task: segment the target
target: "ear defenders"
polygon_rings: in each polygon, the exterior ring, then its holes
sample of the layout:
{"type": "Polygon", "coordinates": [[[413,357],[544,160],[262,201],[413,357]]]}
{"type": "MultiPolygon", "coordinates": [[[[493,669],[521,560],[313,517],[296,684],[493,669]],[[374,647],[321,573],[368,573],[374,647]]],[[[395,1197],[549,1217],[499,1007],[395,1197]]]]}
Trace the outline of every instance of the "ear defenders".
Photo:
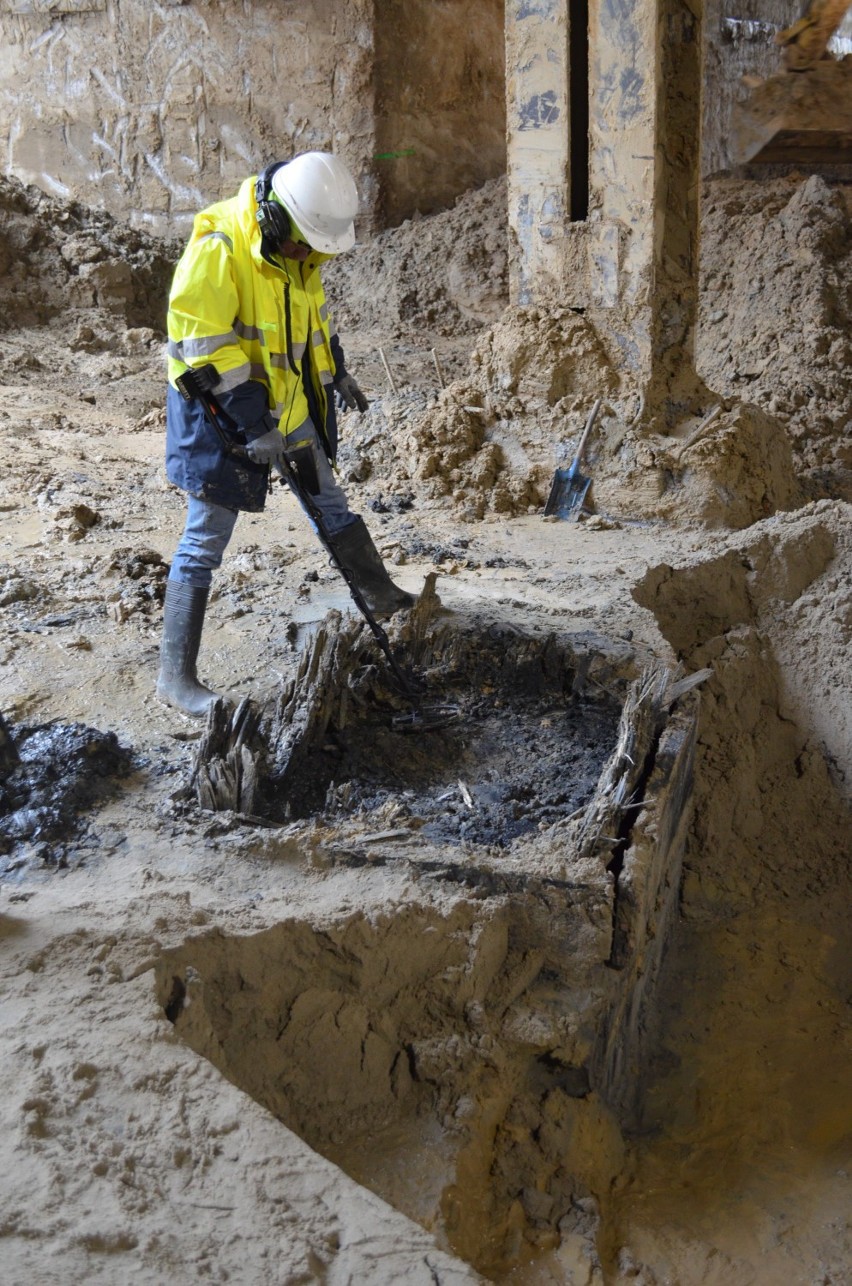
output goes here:
{"type": "Polygon", "coordinates": [[[286,162],[276,162],[267,166],[257,177],[254,192],[257,204],[256,219],[262,235],[267,238],[276,248],[291,236],[291,221],[284,207],[271,198],[272,189],[271,184],[272,176],[286,162]]]}

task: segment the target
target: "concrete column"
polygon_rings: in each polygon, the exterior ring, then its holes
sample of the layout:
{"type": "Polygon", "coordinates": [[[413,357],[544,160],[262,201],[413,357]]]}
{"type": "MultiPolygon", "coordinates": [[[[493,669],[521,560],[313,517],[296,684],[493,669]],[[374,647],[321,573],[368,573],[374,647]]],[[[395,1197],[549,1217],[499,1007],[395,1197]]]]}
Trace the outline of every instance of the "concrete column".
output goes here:
{"type": "Polygon", "coordinates": [[[694,371],[694,332],[697,310],[703,0],[591,0],[589,11],[589,79],[590,203],[586,223],[570,223],[571,155],[570,0],[507,0],[506,17],[509,220],[518,244],[512,265],[511,294],[514,303],[576,300],[578,230],[582,230],[586,258],[585,307],[620,360],[646,392],[646,404],[662,409],[667,419],[686,411],[704,395],[694,371]]]}
{"type": "Polygon", "coordinates": [[[654,285],[657,99],[657,70],[656,49],[658,0],[598,0],[590,14],[591,86],[590,128],[591,148],[591,185],[596,201],[589,228],[589,280],[590,310],[604,329],[610,333],[627,366],[642,378],[651,374],[651,307],[654,285]]]}
{"type": "Polygon", "coordinates": [[[647,393],[648,402],[679,403],[684,410],[696,389],[693,356],[698,287],[699,166],[701,109],[701,44],[703,0],[601,0],[592,9],[590,40],[592,52],[591,135],[591,183],[598,202],[589,226],[589,309],[647,393]]]}
{"type": "Polygon", "coordinates": [[[508,202],[509,225],[517,241],[517,253],[511,256],[511,301],[524,304],[541,299],[561,283],[564,273],[564,240],[569,214],[570,155],[569,72],[569,14],[567,0],[505,0],[508,202]]]}
{"type": "Polygon", "coordinates": [[[656,142],[656,172],[654,214],[654,289],[652,299],[652,363],[651,397],[659,404],[665,403],[669,417],[691,410],[696,397],[703,400],[694,366],[699,277],[700,170],[703,0],[658,0],[658,96],[656,142]]]}

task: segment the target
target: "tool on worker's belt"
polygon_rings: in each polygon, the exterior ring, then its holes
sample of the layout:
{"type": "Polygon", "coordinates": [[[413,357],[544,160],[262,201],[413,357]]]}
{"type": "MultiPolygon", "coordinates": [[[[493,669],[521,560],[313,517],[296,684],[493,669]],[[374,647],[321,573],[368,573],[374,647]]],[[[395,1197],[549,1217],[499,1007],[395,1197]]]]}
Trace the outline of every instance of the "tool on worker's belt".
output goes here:
{"type": "MultiPolygon", "coordinates": [[[[371,611],[352,573],[339,558],[329,537],[323,516],[314,499],[320,489],[311,445],[301,442],[285,452],[281,475],[308,516],[331,561],[345,581],[354,602],[384,654],[402,695],[412,706],[412,711],[392,718],[392,725],[403,731],[416,731],[441,728],[455,719],[461,714],[459,708],[451,704],[423,704],[420,693],[403,672],[392,653],[387,635],[371,611]]],[[[199,369],[185,371],[177,381],[179,390],[186,399],[198,398],[224,446],[233,454],[245,456],[245,439],[238,425],[213,397],[212,392],[220,378],[213,363],[209,363],[199,369]]]]}
{"type": "Polygon", "coordinates": [[[578,518],[586,495],[591,484],[591,478],[580,473],[579,468],[587,440],[597,417],[602,401],[597,398],[589,414],[573,461],[568,469],[557,469],[552,482],[550,494],[544,509],[544,516],[554,515],[562,519],[571,520],[578,518]]]}
{"type": "Polygon", "coordinates": [[[197,399],[202,402],[211,424],[218,436],[226,453],[248,461],[245,438],[237,425],[218,404],[212,396],[213,389],[221,380],[214,364],[210,363],[198,369],[188,368],[176,380],[177,389],[186,401],[197,399]]]}

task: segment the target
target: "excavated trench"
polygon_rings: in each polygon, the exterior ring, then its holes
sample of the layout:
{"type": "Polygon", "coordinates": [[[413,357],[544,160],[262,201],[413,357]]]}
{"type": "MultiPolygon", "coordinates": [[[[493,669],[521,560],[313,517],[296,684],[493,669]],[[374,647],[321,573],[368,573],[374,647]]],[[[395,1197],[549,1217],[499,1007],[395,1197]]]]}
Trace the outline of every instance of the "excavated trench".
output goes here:
{"type": "Polygon", "coordinates": [[[212,713],[191,776],[202,804],[285,819],[304,830],[306,859],[321,865],[383,863],[415,876],[395,904],[382,903],[323,922],[288,921],[249,937],[205,933],[162,955],[157,970],[158,998],[178,1035],[319,1152],[433,1232],[439,1242],[495,1280],[544,1254],[555,1255],[564,1274],[573,1262],[596,1263],[597,1191],[608,1186],[617,1167],[625,1080],[631,1078],[678,877],[684,818],[688,810],[694,727],[693,694],[679,694],[664,671],[638,676],[629,650],[495,629],[483,632],[411,627],[392,644],[427,676],[430,698],[458,703],[462,716],[444,729],[410,736],[392,725],[396,702],[366,639],[336,618],[319,633],[297,679],[269,716],[225,709],[212,713]]]}
{"type": "Polygon", "coordinates": [[[266,786],[270,815],[300,818],[320,814],[337,817],[392,809],[419,831],[423,842],[506,847],[515,840],[566,817],[588,801],[614,743],[621,707],[616,698],[572,695],[569,687],[574,672],[565,666],[558,675],[531,665],[514,669],[504,686],[472,678],[469,689],[461,690],[455,684],[436,694],[459,706],[459,716],[445,727],[409,734],[394,727],[380,711],[365,710],[356,722],[327,727],[323,738],[294,753],[283,774],[266,786]]]}

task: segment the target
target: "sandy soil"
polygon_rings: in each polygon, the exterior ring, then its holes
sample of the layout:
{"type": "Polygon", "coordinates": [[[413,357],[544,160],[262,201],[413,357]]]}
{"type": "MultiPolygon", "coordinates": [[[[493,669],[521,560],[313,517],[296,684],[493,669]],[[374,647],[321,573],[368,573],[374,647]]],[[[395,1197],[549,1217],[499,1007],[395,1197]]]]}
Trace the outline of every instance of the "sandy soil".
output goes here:
{"type": "MultiPolygon", "coordinates": [[[[387,234],[328,277],[351,367],[374,403],[365,418],[345,425],[341,474],[401,585],[415,591],[433,571],[443,605],[461,618],[623,641],[636,655],[713,671],[704,689],[681,918],[668,957],[642,1131],[628,1138],[574,1142],[615,1156],[555,1249],[545,1243],[506,1279],[526,1282],[841,1283],[850,1263],[849,966],[849,801],[852,796],[852,712],[848,660],[852,612],[852,540],[840,469],[848,464],[848,394],[840,367],[849,311],[825,331],[819,387],[806,405],[784,402],[804,359],[794,343],[782,378],[769,337],[758,381],[789,423],[794,466],[821,469],[821,490],[749,524],[699,523],[694,497],[641,520],[596,507],[577,524],[542,520],[541,504],[561,440],[575,436],[604,361],[582,320],[503,314],[505,277],[492,190],[448,213],[387,234]],[[394,284],[376,309],[375,273],[394,284]],[[553,378],[544,394],[529,372],[544,366],[553,378]]],[[[180,1041],[165,1013],[163,956],[197,934],[249,936],[281,926],[318,925],[343,962],[378,942],[389,970],[408,968],[401,912],[444,926],[456,912],[445,894],[400,866],[324,867],[300,832],[185,811],[176,803],[200,729],[153,698],[163,584],[183,519],[182,497],[163,478],[162,340],[157,313],[172,251],[86,215],[6,189],[0,413],[6,464],[0,483],[0,707],[15,737],[54,719],[114,732],[133,763],[61,837],[12,836],[0,861],[3,1083],[3,1279],[11,1283],[100,1281],[459,1282],[481,1279],[445,1245],[324,1159],[180,1041]]],[[[295,671],[304,634],[347,597],[288,495],[278,489],[263,516],[243,516],[213,595],[201,659],[205,679],[228,693],[272,700],[295,671]]],[[[734,215],[784,229],[804,203],[817,211],[804,225],[849,245],[837,198],[810,181],[792,196],[773,192],[763,214],[739,191],[734,215]]],[[[419,1140],[395,1178],[401,1190],[441,1188],[441,1142],[419,1140]]],[[[798,287],[806,298],[819,240],[797,237],[798,287]]],[[[629,400],[611,371],[610,420],[629,400]]],[[[713,350],[720,370],[739,342],[735,332],[713,350]]],[[[808,312],[809,336],[827,321],[808,312]]],[[[716,294],[734,288],[717,269],[716,294]]]]}

